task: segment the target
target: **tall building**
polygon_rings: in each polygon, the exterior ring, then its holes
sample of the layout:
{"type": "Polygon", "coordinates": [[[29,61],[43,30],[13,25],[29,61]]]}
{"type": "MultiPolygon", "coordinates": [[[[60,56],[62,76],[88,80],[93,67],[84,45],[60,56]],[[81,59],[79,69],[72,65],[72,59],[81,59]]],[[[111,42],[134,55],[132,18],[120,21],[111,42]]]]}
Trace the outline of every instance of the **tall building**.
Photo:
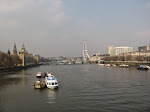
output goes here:
{"type": "Polygon", "coordinates": [[[146,51],[150,50],[150,46],[148,45],[144,46],[142,46],[138,47],[138,51],[141,52],[142,51],[146,51]]]}
{"type": "Polygon", "coordinates": [[[133,47],[117,47],[109,46],[108,51],[110,55],[110,56],[114,56],[122,53],[133,52],[133,47]]]}
{"type": "Polygon", "coordinates": [[[37,64],[39,64],[40,56],[39,55],[35,55],[34,58],[35,59],[37,64]]]}
{"type": "Polygon", "coordinates": [[[108,47],[108,52],[110,55],[111,56],[115,56],[116,55],[115,51],[115,47],[111,46],[108,47]]]}
{"type": "Polygon", "coordinates": [[[23,43],[21,51],[25,53],[26,51],[24,44],[23,43]]]}
{"type": "Polygon", "coordinates": [[[22,62],[21,66],[23,66],[35,64],[39,64],[39,55],[32,56],[34,55],[30,54],[29,54],[25,48],[25,47],[23,43],[22,48],[20,52],[18,53],[20,54],[17,54],[17,51],[16,44],[14,44],[13,53],[13,55],[18,55],[20,59],[22,60],[22,62]]]}
{"type": "Polygon", "coordinates": [[[13,54],[13,55],[17,55],[17,51],[16,44],[14,42],[13,54]]]}

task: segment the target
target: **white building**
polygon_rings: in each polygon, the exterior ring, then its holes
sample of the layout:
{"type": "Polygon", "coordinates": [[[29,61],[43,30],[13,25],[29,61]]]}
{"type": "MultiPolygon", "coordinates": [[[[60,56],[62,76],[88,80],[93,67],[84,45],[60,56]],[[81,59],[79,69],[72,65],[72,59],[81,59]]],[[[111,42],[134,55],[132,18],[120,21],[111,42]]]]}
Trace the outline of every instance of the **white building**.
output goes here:
{"type": "Polygon", "coordinates": [[[133,47],[117,47],[109,46],[108,51],[109,49],[108,53],[109,51],[110,56],[113,56],[123,53],[133,52],[133,47]]]}
{"type": "Polygon", "coordinates": [[[150,46],[148,45],[144,46],[142,46],[138,47],[138,51],[141,52],[142,51],[146,51],[150,50],[150,46]]]}

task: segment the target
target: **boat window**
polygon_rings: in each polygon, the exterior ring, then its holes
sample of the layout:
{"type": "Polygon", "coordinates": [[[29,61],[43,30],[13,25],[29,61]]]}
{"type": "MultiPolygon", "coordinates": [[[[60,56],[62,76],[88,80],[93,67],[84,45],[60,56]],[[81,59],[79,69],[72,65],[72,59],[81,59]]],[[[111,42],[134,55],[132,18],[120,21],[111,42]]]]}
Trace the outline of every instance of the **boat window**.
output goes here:
{"type": "Polygon", "coordinates": [[[54,85],[54,83],[51,84],[54,85]]]}
{"type": "Polygon", "coordinates": [[[51,85],[51,83],[48,84],[51,85]]]}
{"type": "Polygon", "coordinates": [[[54,84],[57,85],[57,83],[54,84]]]}
{"type": "Polygon", "coordinates": [[[48,83],[47,84],[48,86],[48,83]]]}

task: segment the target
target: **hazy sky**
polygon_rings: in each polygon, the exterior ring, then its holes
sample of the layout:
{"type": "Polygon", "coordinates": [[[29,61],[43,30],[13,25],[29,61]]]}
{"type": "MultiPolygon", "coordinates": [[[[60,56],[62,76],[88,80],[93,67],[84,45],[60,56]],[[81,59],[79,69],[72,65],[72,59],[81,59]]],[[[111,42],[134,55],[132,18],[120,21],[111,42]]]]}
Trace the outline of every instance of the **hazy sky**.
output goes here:
{"type": "Polygon", "coordinates": [[[18,50],[20,52],[23,42],[25,45],[25,47],[29,53],[38,54],[45,57],[62,56],[66,56],[70,57],[75,56],[82,56],[82,45],[84,40],[86,40],[89,53],[89,55],[96,53],[108,53],[108,45],[119,46],[129,46],[134,48],[135,51],[139,47],[137,46],[150,45],[150,0],[0,0],[0,51],[7,52],[8,49],[12,50],[15,42],[18,50]]]}

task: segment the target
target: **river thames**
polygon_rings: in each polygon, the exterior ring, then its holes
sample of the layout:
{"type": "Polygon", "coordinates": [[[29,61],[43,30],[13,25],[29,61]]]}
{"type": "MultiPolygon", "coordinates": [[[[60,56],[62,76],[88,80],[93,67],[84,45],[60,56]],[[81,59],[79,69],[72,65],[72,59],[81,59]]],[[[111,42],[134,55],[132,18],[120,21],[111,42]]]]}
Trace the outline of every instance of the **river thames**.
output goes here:
{"type": "Polygon", "coordinates": [[[41,66],[24,70],[4,73],[0,73],[0,112],[150,112],[150,71],[142,71],[138,70],[134,67],[125,68],[115,67],[103,67],[96,64],[83,64],[79,65],[51,65],[41,66]],[[59,83],[59,88],[55,90],[47,89],[49,88],[38,89],[34,89],[34,82],[37,80],[36,75],[37,72],[52,72],[57,79],[59,83]]]}

